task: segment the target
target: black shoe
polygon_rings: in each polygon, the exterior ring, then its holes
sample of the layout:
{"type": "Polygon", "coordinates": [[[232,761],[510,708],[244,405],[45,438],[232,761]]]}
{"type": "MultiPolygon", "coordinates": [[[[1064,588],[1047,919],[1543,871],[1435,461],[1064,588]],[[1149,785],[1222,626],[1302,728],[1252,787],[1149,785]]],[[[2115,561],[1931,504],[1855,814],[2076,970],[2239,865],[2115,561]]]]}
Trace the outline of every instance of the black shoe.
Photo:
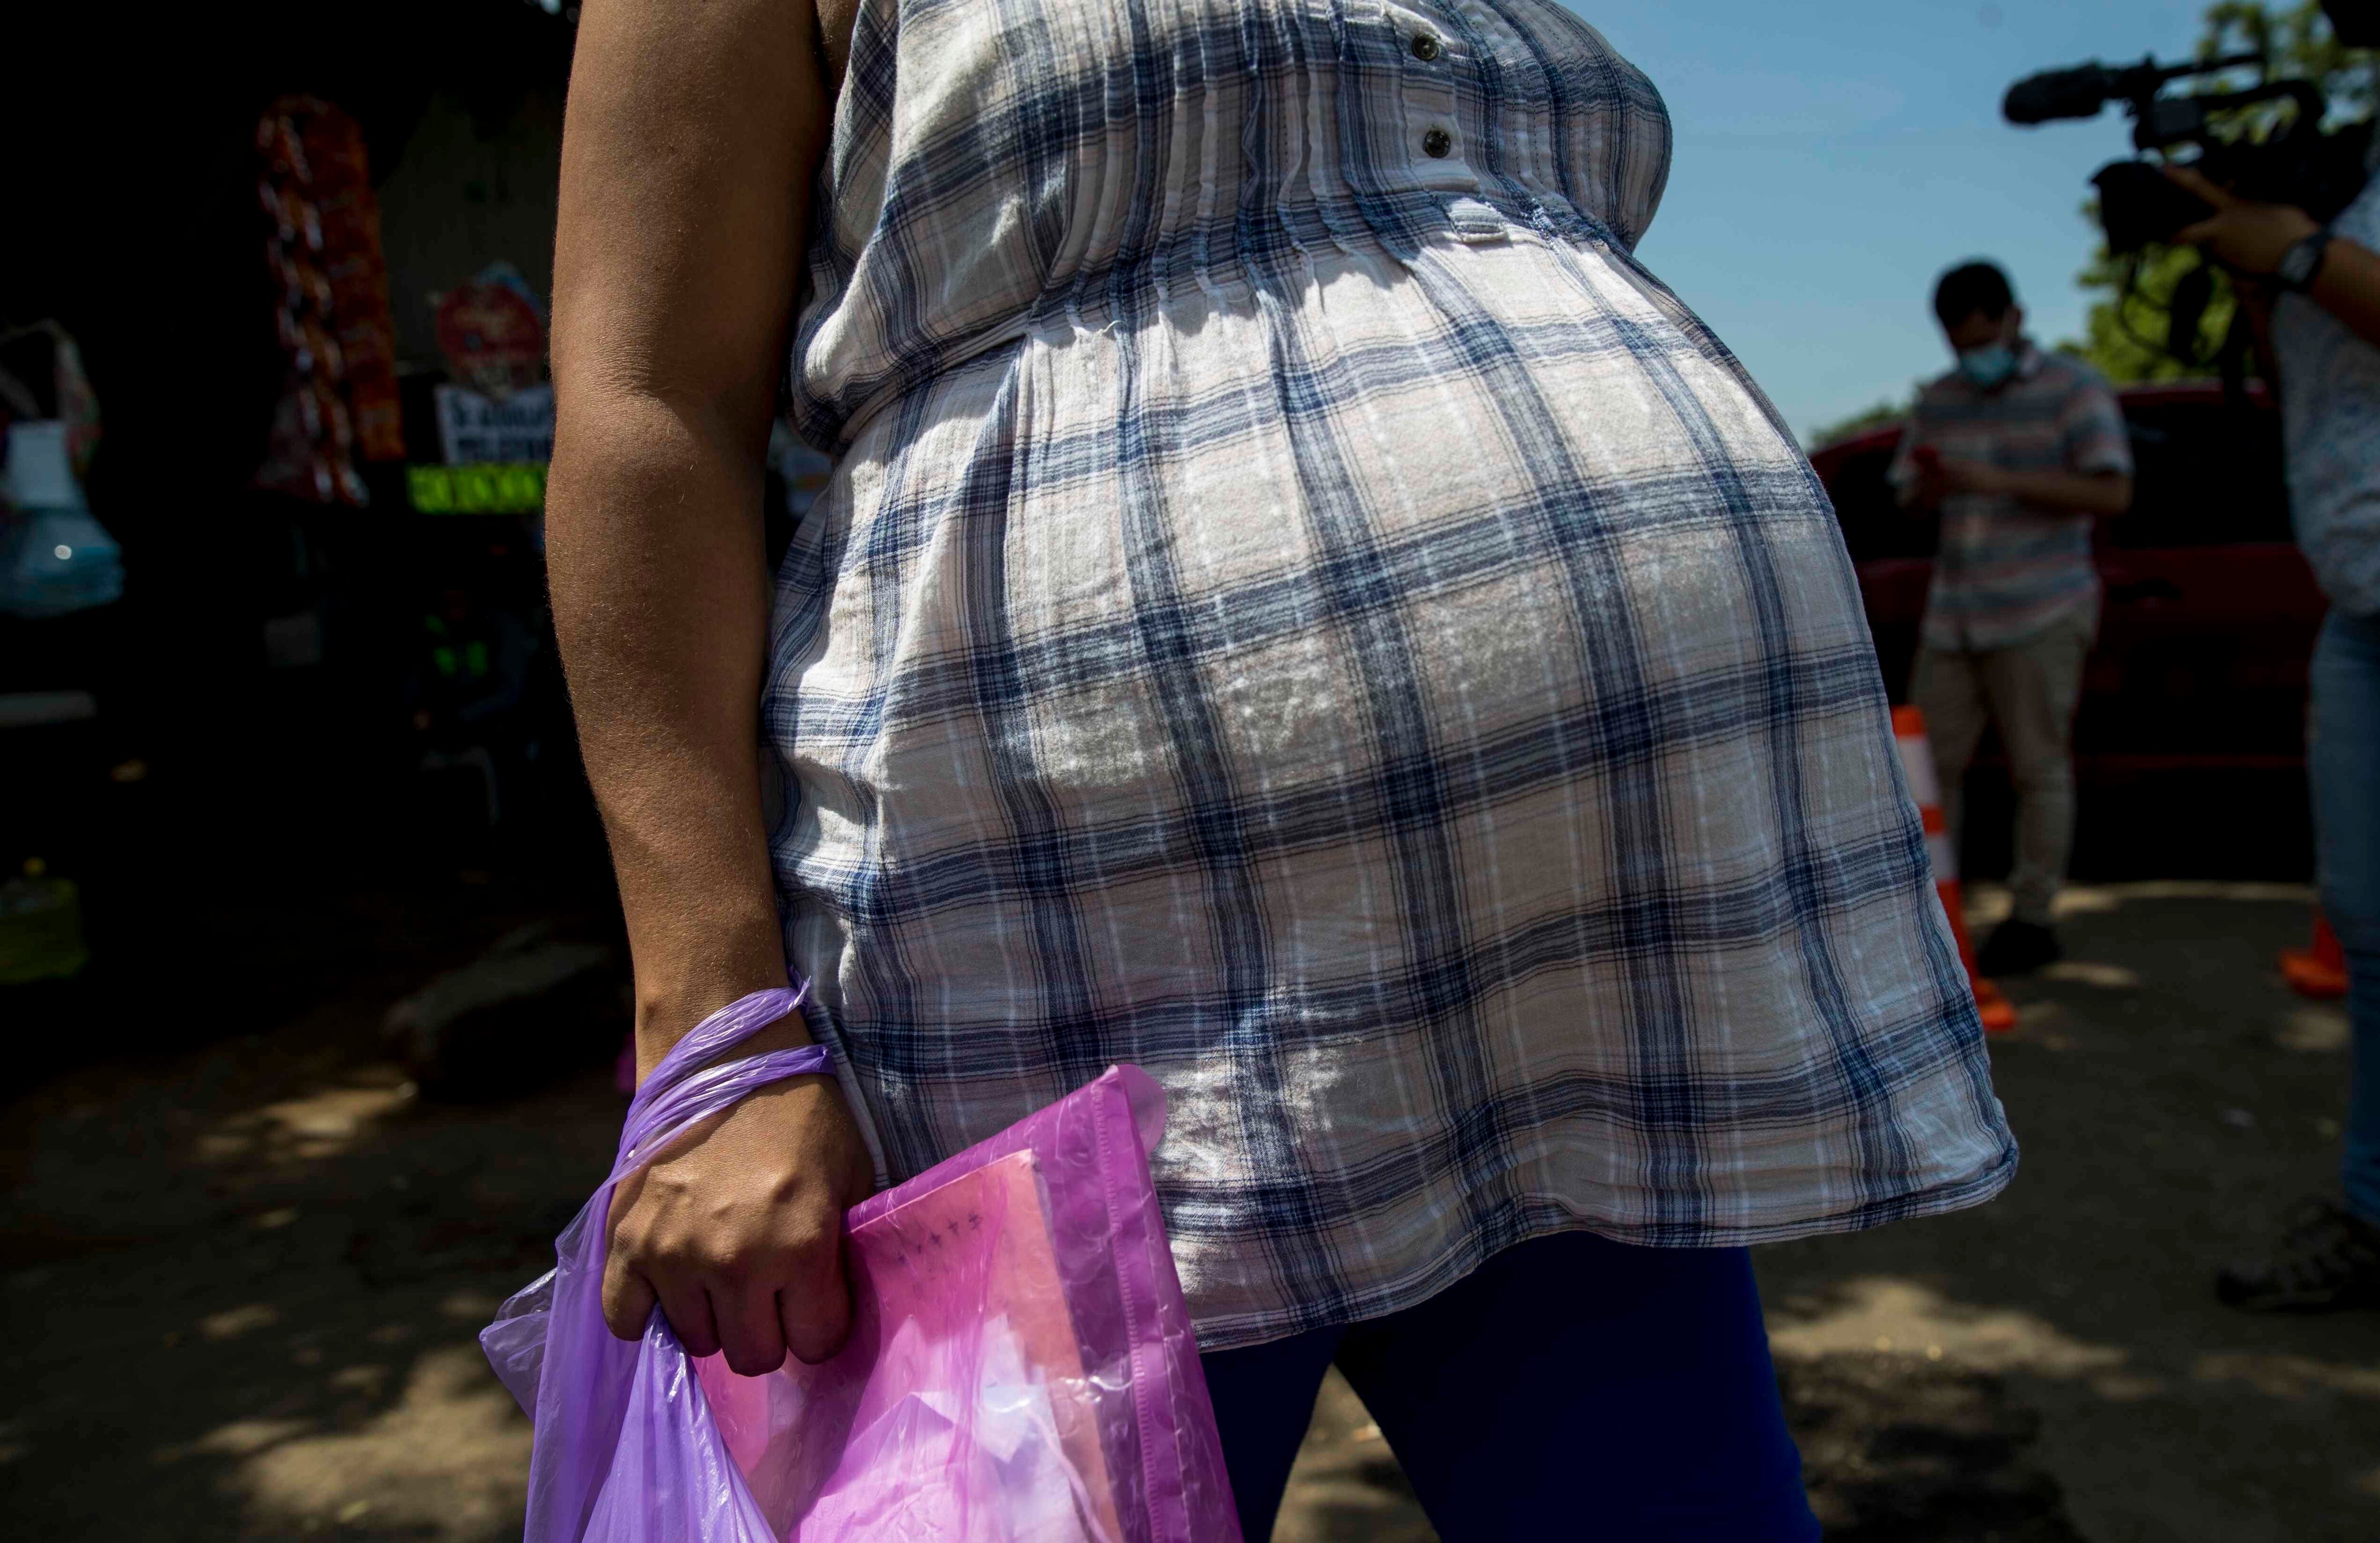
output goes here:
{"type": "Polygon", "coordinates": [[[2319,1312],[2380,1306],[2380,1228],[2325,1200],[2311,1199],[2291,1213],[2289,1229],[2276,1249],[2264,1259],[2229,1265],[2216,1278],[2216,1294],[2222,1302],[2243,1310],[2319,1312]]]}
{"type": "Polygon", "coordinates": [[[2062,958],[2065,954],[2053,927],[2010,918],[1999,925],[1984,945],[1977,959],[1977,973],[1989,978],[2029,974],[2062,958]]]}

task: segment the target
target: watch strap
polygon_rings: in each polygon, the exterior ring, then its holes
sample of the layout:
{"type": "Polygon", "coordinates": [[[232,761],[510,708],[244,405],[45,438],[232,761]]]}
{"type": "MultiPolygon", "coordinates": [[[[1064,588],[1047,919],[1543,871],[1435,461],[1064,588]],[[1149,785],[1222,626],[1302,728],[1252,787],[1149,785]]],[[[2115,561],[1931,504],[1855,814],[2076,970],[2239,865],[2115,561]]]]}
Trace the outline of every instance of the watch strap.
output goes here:
{"type": "Polygon", "coordinates": [[[2283,255],[2274,275],[2284,289],[2303,294],[2312,287],[2324,264],[2333,232],[2326,225],[2293,244],[2283,255]]]}

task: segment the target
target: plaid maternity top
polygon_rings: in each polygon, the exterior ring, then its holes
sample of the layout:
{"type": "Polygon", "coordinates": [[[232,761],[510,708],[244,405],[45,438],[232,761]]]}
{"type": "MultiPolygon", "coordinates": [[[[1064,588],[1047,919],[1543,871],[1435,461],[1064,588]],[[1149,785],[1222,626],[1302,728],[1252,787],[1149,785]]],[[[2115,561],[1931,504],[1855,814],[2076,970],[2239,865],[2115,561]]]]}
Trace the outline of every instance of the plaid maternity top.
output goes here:
{"type": "Polygon", "coordinates": [[[771,834],[789,952],[889,1180],[911,1174],[1123,1061],[1147,1068],[1172,1100],[1155,1174],[1203,1346],[1219,1349],[1400,1309],[1527,1236],[1575,1227],[1644,1244],[1718,1245],[1851,1228],[1978,1203],[2008,1182],[2015,1160],[1897,758],[1852,572],[1811,468],[1731,356],[1632,255],[1665,183],[1670,134],[1659,96],[1589,25],[1544,0],[865,0],[821,182],[791,376],[796,428],[839,458],[779,569],[764,723],[783,794],[771,834]]]}

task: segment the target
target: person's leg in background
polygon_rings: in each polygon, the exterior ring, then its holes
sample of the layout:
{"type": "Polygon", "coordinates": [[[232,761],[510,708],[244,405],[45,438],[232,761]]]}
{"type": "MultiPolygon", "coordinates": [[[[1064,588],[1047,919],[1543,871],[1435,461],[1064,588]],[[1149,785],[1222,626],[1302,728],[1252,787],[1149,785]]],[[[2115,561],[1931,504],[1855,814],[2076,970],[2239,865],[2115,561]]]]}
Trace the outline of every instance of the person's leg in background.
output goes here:
{"type": "Polygon", "coordinates": [[[1511,1539],[1589,1537],[1651,1543],[1811,1543],[1820,1531],[1803,1495],[1799,1454],[1787,1429],[1747,1249],[1651,1249],[1571,1232],[1514,1245],[1430,1301],[1386,1318],[1349,1328],[1337,1361],[1383,1432],[1444,1543],[1505,1543],[1511,1539]]]}
{"type": "Polygon", "coordinates": [[[2023,974],[2063,955],[2054,929],[2054,905],[2067,870],[2074,830],[2074,787],[2071,739],[2085,662],[2095,630],[2095,613],[2085,607],[2059,619],[2034,638],[1980,656],[1977,671],[2008,755],[2017,807],[2015,857],[2010,877],[2011,909],[2009,921],[1997,929],[1978,954],[1978,969],[1985,976],[2023,974]]]}
{"type": "Polygon", "coordinates": [[[2317,643],[2312,669],[2313,705],[2307,743],[2322,903],[2348,959],[2351,1064],[2342,1172],[2343,1206],[2315,1199],[2298,1209],[2277,1249],[2266,1258],[2234,1265],[2218,1275],[2217,1292],[2228,1303],[2247,1308],[2307,1310],[2380,1305],[2380,618],[2353,618],[2332,613],[2317,643]]]}
{"type": "Polygon", "coordinates": [[[1955,852],[1963,832],[1963,781],[1989,721],[1987,703],[1974,654],[1921,647],[1912,668],[1909,699],[1923,713],[1937,778],[1939,783],[1947,832],[1955,852]]]}
{"type": "Polygon", "coordinates": [[[1206,1354],[1201,1359],[1245,1543],[1269,1543],[1292,1465],[1312,1419],[1318,1390],[1346,1331],[1335,1326],[1246,1348],[1206,1354]]]}
{"type": "Polygon", "coordinates": [[[2348,958],[2350,978],[2348,1002],[2353,1050],[2344,1178],[2346,1204],[2362,1221],[2380,1228],[2380,617],[2353,618],[2333,614],[2326,621],[2313,664],[2315,721],[2309,743],[2309,767],[2314,799],[2321,890],[2325,910],[2348,958]]]}

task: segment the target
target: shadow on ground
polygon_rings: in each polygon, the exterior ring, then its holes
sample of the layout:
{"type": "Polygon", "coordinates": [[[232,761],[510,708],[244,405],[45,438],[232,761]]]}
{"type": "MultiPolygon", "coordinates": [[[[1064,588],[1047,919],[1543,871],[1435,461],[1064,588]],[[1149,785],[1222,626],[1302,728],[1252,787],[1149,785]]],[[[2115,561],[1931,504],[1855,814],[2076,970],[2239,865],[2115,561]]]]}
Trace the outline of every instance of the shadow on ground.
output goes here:
{"type": "MultiPolygon", "coordinates": [[[[2348,1044],[2343,1013],[2287,993],[2273,968],[2277,950],[2305,941],[2311,893],[2294,886],[2161,882],[2075,888],[2063,903],[2069,960],[2012,988],[2021,1026],[1993,1046],[1996,1082],[2025,1150],[2020,1176],[2001,1200],[1971,1213],[1758,1251],[1781,1379],[1815,1506],[1838,1543],[2364,1543],[2380,1535],[2380,1314],[2279,1319],[2236,1315],[2212,1300],[2210,1276],[2224,1258],[2268,1241],[2279,1212],[2297,1196],[2333,1187],[2348,1044]]],[[[1379,1467],[1387,1453],[1343,1388],[1324,1400],[1281,1529],[1282,1543],[1429,1536],[1423,1519],[1379,1467]]],[[[1979,929],[2004,913],[2004,895],[1977,896],[1979,929]]]]}
{"type": "MultiPolygon", "coordinates": [[[[1998,1082],[2026,1148],[2022,1173],[2002,1201],[1964,1215],[1761,1251],[1761,1265],[1786,1395],[1815,1502],[1836,1539],[2027,1543],[2347,1543],[2380,1536],[2380,1314],[2314,1320],[2243,1318],[2212,1303],[2206,1275],[2229,1250],[2262,1238],[2287,1200],[2327,1183],[2345,1079],[2343,1017],[2279,989],[2270,961],[2306,927],[2302,891],[2232,886],[2140,885],[2076,891],[2069,906],[2070,964],[2016,990],[2022,1027],[1994,1050],[1998,1082]]],[[[374,1027],[387,1003],[518,918],[492,917],[436,950],[415,942],[352,961],[336,987],[267,1032],[57,1074],[16,1100],[0,1121],[0,1373],[11,1393],[0,1423],[0,1501],[22,1536],[69,1540],[349,1538],[471,1543],[517,1536],[528,1428],[480,1362],[473,1336],[500,1297],[550,1263],[552,1237],[604,1171],[621,1107],[600,1071],[505,1105],[446,1109],[425,1103],[384,1055],[374,1027]]],[[[1359,1403],[1333,1381],[1297,1469],[1279,1543],[1418,1543],[1431,1535],[1359,1403]]]]}
{"type": "MultiPolygon", "coordinates": [[[[1760,1270],[1787,1382],[1865,1355],[1948,1367],[1995,1379],[2039,1432],[2020,1456],[2055,1482],[2075,1533],[2096,1543],[2361,1543],[2380,1535],[2380,1313],[2281,1318],[2237,1314],[2214,1301],[2210,1279],[2223,1259],[2266,1245],[2286,1206],[2305,1193],[2333,1191],[2347,1072],[2345,1014],[2284,990],[2273,964],[2279,949],[2306,940],[2311,893],[2290,886],[2161,882],[2074,888],[2060,905],[2069,960],[2011,987],[2021,1025],[1994,1047],[1995,1080],[2024,1150],[2020,1177],[1998,1202],[1961,1215],[1762,1251],[1760,1270]]],[[[2005,898],[1986,893],[1973,919],[1988,928],[2005,898]]],[[[1819,1460],[1817,1490],[1834,1478],[1819,1460]]]]}
{"type": "Polygon", "coordinates": [[[552,1238],[602,1174],[616,1136],[620,1103],[601,1071],[502,1109],[427,1107],[382,1046],[377,1023],[388,1003],[518,919],[485,906],[432,940],[408,934],[346,960],[346,983],[280,1026],[180,1053],[87,1061],[15,1100],[0,1124],[1,1377],[11,1391],[0,1433],[0,1499],[19,1535],[64,1539],[488,1538],[517,1537],[528,1430],[481,1360],[474,1336],[501,1297],[552,1264],[552,1238]]]}

